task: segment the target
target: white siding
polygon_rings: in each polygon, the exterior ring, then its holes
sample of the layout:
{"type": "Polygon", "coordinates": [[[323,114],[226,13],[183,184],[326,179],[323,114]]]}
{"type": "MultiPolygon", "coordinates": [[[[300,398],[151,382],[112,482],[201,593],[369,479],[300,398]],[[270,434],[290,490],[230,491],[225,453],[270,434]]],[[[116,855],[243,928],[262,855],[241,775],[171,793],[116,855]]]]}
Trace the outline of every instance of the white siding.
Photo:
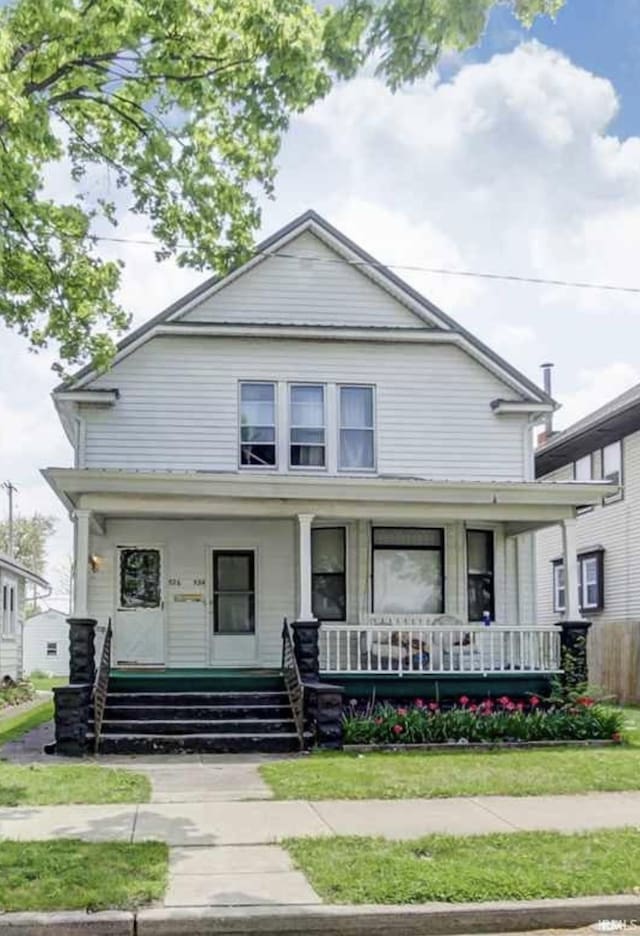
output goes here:
{"type": "MultiPolygon", "coordinates": [[[[605,583],[604,610],[588,613],[593,622],[640,621],[640,432],[636,432],[623,440],[623,466],[624,498],[579,515],[577,525],[577,549],[584,551],[598,545],[604,548],[604,579],[605,583]]],[[[553,623],[559,615],[553,611],[552,560],[562,557],[562,549],[560,527],[555,527],[536,534],[536,545],[539,623],[553,623]]],[[[573,477],[573,470],[570,464],[548,476],[553,479],[564,480],[573,477]]]]}
{"type": "Polygon", "coordinates": [[[286,397],[286,382],[299,380],[342,383],[371,383],[376,385],[378,473],[441,479],[486,480],[522,480],[527,476],[528,459],[523,441],[527,416],[495,416],[489,403],[496,398],[515,394],[472,358],[454,346],[393,343],[314,341],[310,340],[167,337],[153,339],[93,382],[92,387],[117,387],[121,396],[111,409],[82,408],[86,424],[85,466],[133,469],[235,471],[238,463],[238,381],[242,379],[281,380],[281,396],[286,397]]]}
{"type": "Polygon", "coordinates": [[[274,257],[266,259],[179,318],[183,322],[271,323],[306,325],[321,325],[417,328],[430,327],[427,323],[355,268],[347,263],[313,234],[305,232],[281,250],[289,257],[274,257]],[[321,257],[324,263],[289,258],[293,255],[321,257]]]}
{"type": "MultiPolygon", "coordinates": [[[[13,636],[0,635],[0,680],[7,676],[14,680],[18,680],[22,675],[22,639],[24,616],[25,583],[23,579],[8,575],[6,581],[17,585],[16,599],[17,603],[16,630],[13,636]]],[[[2,572],[0,568],[0,579],[2,579],[2,572]]]]}
{"type": "Polygon", "coordinates": [[[37,670],[56,676],[69,676],[69,626],[63,613],[52,610],[35,615],[26,621],[23,632],[23,670],[26,676],[37,670]],[[57,656],[47,656],[47,643],[55,643],[57,647],[57,656]]]}
{"type": "MultiPolygon", "coordinates": [[[[256,548],[256,652],[254,664],[278,668],[280,664],[282,622],[284,617],[295,620],[297,605],[297,533],[295,521],[287,520],[251,520],[235,521],[213,520],[184,521],[108,520],[105,536],[92,536],[90,549],[103,559],[100,570],[89,577],[89,614],[103,626],[116,616],[117,545],[160,546],[164,553],[165,661],[168,667],[200,667],[223,664],[216,659],[211,606],[211,553],[214,548],[256,548]],[[175,600],[177,593],[202,592],[204,601],[180,602],[175,600]],[[205,586],[194,584],[194,580],[206,580],[205,586]],[[169,585],[170,580],[180,580],[180,585],[169,585]]],[[[344,521],[347,531],[347,598],[349,623],[360,623],[371,610],[371,536],[369,523],[344,521]]],[[[467,594],[464,524],[460,522],[445,523],[445,613],[466,620],[467,594]]],[[[496,620],[503,624],[529,623],[530,588],[526,570],[519,570],[523,583],[526,620],[519,620],[517,607],[511,612],[507,602],[508,568],[505,539],[501,525],[497,523],[495,543],[496,620]]],[[[471,528],[481,528],[487,524],[470,524],[471,528]]]]}

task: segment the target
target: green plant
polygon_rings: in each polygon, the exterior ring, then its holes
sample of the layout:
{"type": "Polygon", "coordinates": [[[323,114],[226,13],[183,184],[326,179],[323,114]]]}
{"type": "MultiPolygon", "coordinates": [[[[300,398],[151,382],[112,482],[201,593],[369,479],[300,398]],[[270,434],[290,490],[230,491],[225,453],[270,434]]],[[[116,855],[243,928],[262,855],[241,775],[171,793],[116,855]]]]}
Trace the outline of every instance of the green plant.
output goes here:
{"type": "Polygon", "coordinates": [[[17,705],[24,702],[29,701],[34,697],[36,691],[28,679],[22,679],[17,682],[9,681],[5,685],[0,687],[0,710],[5,706],[17,705]]]}
{"type": "Polygon", "coordinates": [[[447,709],[434,702],[426,704],[419,699],[409,706],[378,705],[370,712],[359,713],[352,708],[345,714],[343,724],[345,744],[386,744],[514,742],[589,740],[621,740],[622,718],[620,711],[596,702],[590,696],[578,696],[565,705],[545,705],[534,695],[527,703],[504,696],[494,702],[488,699],[476,705],[463,695],[457,704],[447,709]]]}

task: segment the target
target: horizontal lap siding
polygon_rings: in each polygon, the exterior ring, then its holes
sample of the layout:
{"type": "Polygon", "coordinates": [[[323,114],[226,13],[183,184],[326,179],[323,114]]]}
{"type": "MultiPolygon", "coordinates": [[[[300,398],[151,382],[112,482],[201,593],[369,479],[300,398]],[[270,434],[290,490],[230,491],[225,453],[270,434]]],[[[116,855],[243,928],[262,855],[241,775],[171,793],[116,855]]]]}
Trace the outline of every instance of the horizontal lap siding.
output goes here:
{"type": "Polygon", "coordinates": [[[113,409],[82,408],[86,423],[85,467],[234,471],[237,467],[238,380],[242,379],[363,383],[374,383],[377,388],[378,472],[442,479],[490,480],[521,479],[527,475],[524,417],[496,417],[489,404],[497,397],[514,397],[513,392],[461,350],[448,346],[261,339],[161,337],[152,340],[92,383],[92,387],[117,387],[121,395],[113,409]]]}
{"type": "Polygon", "coordinates": [[[421,328],[428,327],[423,320],[353,267],[340,259],[338,255],[312,234],[305,233],[283,249],[285,253],[321,257],[323,263],[287,258],[268,258],[181,317],[183,322],[276,323],[307,325],[374,326],[421,328]]]}
{"type": "Polygon", "coordinates": [[[108,520],[106,536],[92,536],[91,549],[105,560],[99,571],[91,574],[89,582],[89,612],[105,625],[109,617],[116,619],[116,549],[118,545],[158,546],[163,549],[164,565],[163,569],[166,633],[166,664],[172,667],[198,667],[210,664],[209,644],[212,627],[211,594],[211,553],[213,548],[256,548],[257,660],[263,666],[278,666],[280,661],[282,620],[286,616],[293,617],[295,604],[294,567],[295,544],[293,523],[289,521],[173,521],[108,520]],[[202,592],[205,602],[182,602],[174,600],[177,594],[202,592]],[[168,579],[180,579],[181,585],[168,585],[168,579]],[[195,585],[193,579],[205,579],[206,585],[195,585]]]}

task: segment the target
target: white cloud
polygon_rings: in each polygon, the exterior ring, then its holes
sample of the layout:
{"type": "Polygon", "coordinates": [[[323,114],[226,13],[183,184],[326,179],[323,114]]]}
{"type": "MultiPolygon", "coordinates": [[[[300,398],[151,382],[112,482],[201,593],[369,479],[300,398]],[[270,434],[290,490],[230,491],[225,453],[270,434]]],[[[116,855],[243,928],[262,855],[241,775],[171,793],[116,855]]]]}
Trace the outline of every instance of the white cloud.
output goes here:
{"type": "Polygon", "coordinates": [[[640,366],[635,366],[619,361],[598,368],[579,371],[577,388],[572,392],[564,394],[562,398],[562,408],[557,414],[555,428],[560,429],[566,427],[589,413],[607,401],[619,395],[640,381],[640,366]]]}

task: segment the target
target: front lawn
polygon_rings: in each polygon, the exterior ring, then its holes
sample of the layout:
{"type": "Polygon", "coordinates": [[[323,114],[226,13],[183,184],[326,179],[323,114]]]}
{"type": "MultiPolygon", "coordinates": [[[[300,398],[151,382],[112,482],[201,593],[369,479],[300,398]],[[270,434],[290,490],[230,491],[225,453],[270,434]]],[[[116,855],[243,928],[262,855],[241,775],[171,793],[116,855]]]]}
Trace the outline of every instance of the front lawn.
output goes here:
{"type": "Polygon", "coordinates": [[[580,896],[634,893],[640,881],[640,832],[634,828],[566,835],[553,832],[525,832],[462,837],[435,835],[410,842],[392,842],[382,838],[350,837],[288,840],[285,844],[298,867],[302,869],[319,895],[329,903],[378,904],[415,904],[433,901],[472,902],[576,897],[580,896]]]}
{"type": "Polygon", "coordinates": [[[151,784],[145,775],[124,769],[115,769],[90,765],[24,765],[16,765],[0,761],[0,806],[120,803],[150,802],[151,784]]]}
{"type": "Polygon", "coordinates": [[[0,912],[29,911],[132,909],[162,898],[166,887],[168,872],[168,847],[163,843],[90,843],[77,840],[64,840],[37,842],[17,842],[4,840],[0,848],[0,912]]]}
{"type": "Polygon", "coordinates": [[[50,691],[54,688],[67,685],[69,681],[68,677],[52,676],[53,677],[30,675],[29,680],[36,690],[41,690],[50,691]]]}
{"type": "Polygon", "coordinates": [[[54,714],[53,703],[48,700],[25,711],[12,715],[5,715],[4,710],[0,719],[0,750],[2,745],[15,740],[27,732],[52,719],[54,714]]]}

